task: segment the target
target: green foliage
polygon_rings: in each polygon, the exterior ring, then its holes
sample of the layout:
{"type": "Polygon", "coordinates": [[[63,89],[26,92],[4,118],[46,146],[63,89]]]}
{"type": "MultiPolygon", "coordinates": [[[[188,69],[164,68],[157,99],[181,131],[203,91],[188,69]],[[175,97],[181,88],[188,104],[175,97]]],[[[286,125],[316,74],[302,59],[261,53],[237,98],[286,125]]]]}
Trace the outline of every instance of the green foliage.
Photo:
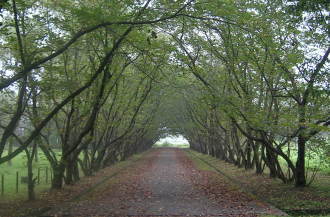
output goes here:
{"type": "MultiPolygon", "coordinates": [[[[61,148],[61,157],[52,156],[51,150],[43,149],[53,166],[74,158],[73,163],[77,163],[79,154],[84,153],[86,170],[95,168],[90,162],[100,162],[98,168],[150,147],[165,134],[182,134],[191,142],[191,146],[215,155],[221,153],[228,157],[232,151],[231,161],[240,164],[250,151],[259,158],[266,152],[275,152],[275,161],[287,159],[282,165],[291,165],[292,174],[296,174],[296,148],[291,155],[276,152],[291,143],[296,146],[298,137],[305,139],[307,152],[305,158],[311,162],[315,160],[324,166],[329,164],[329,144],[323,140],[329,131],[329,94],[328,31],[325,20],[329,16],[325,1],[235,1],[231,0],[190,2],[182,1],[152,1],[144,7],[145,2],[129,0],[33,1],[16,0],[0,6],[3,22],[0,29],[0,66],[4,69],[0,72],[1,100],[0,111],[1,123],[0,162],[8,160],[1,150],[9,146],[9,139],[29,146],[38,139],[47,148],[61,148]]],[[[286,182],[292,177],[282,177],[286,182]]],[[[312,163],[309,168],[318,166],[312,163]]]]}

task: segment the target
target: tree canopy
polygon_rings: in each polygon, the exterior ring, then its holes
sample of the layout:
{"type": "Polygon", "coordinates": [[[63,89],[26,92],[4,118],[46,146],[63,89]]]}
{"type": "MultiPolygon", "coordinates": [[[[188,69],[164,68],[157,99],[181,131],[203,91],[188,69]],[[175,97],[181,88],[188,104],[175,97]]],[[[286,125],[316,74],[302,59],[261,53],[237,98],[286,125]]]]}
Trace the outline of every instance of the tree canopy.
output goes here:
{"type": "Polygon", "coordinates": [[[129,0],[78,0],[1,0],[0,5],[1,20],[0,27],[0,95],[1,99],[0,112],[0,164],[8,161],[23,151],[32,154],[41,149],[53,167],[54,173],[53,188],[61,188],[63,178],[66,184],[71,184],[79,179],[79,166],[87,176],[108,165],[151,147],[158,139],[167,134],[182,134],[189,142],[192,149],[209,154],[261,174],[266,166],[271,176],[279,178],[285,182],[294,182],[296,186],[305,186],[308,182],[305,165],[306,152],[315,149],[330,149],[326,139],[329,134],[330,115],[329,36],[329,5],[326,0],[310,1],[277,0],[273,1],[243,1],[223,0],[219,1],[187,0],[168,1],[156,0],[135,1],[129,0]],[[12,140],[16,144],[14,150],[6,152],[12,140]],[[60,158],[53,153],[55,149],[62,151],[60,158]],[[296,159],[291,157],[296,152],[296,159]]]}

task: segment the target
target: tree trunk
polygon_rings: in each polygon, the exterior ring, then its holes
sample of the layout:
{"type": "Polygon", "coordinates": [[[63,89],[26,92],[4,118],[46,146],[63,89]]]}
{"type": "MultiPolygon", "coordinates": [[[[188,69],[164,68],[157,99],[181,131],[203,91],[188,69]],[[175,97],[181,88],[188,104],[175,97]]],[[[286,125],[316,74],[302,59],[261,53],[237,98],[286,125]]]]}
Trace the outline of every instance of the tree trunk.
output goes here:
{"type": "MultiPolygon", "coordinates": [[[[10,155],[12,153],[13,149],[13,140],[11,139],[9,140],[8,155],[10,155]]],[[[8,162],[8,166],[12,166],[12,162],[10,159],[8,162]]]]}
{"type": "Polygon", "coordinates": [[[75,165],[74,161],[70,155],[69,159],[67,159],[65,169],[66,174],[65,179],[65,184],[70,185],[74,184],[74,163],[75,165]]]}
{"type": "Polygon", "coordinates": [[[25,151],[27,159],[27,164],[28,180],[27,180],[28,200],[35,200],[35,191],[34,193],[35,181],[36,181],[33,176],[33,160],[35,151],[35,147],[36,146],[32,147],[31,152],[29,152],[29,149],[25,148],[25,151]]]}
{"type": "MultiPolygon", "coordinates": [[[[39,161],[38,152],[38,144],[34,144],[36,145],[35,150],[35,154],[34,152],[35,156],[34,155],[35,162],[38,162],[39,161]]],[[[37,139],[37,143],[39,140],[40,139],[37,139]]]]}
{"type": "Polygon", "coordinates": [[[61,189],[63,185],[63,179],[64,175],[65,167],[63,163],[64,162],[60,162],[59,164],[53,167],[53,173],[52,188],[55,189],[61,189]]]}
{"type": "Polygon", "coordinates": [[[34,189],[35,185],[35,179],[33,177],[33,158],[29,158],[27,162],[28,170],[28,200],[35,200],[35,193],[34,189]]]}
{"type": "Polygon", "coordinates": [[[276,165],[274,161],[276,156],[274,156],[276,155],[267,148],[266,149],[266,156],[264,160],[266,164],[270,171],[269,175],[271,179],[272,178],[276,178],[277,176],[277,174],[276,165]]]}
{"type": "Polygon", "coordinates": [[[300,104],[298,107],[299,123],[301,130],[298,136],[298,154],[296,163],[295,180],[295,186],[298,187],[302,187],[306,186],[305,167],[305,147],[307,140],[304,134],[306,126],[305,127],[306,122],[305,113],[305,104],[300,104]]]}
{"type": "Polygon", "coordinates": [[[233,163],[235,162],[234,154],[233,151],[231,147],[230,138],[229,132],[230,131],[226,132],[225,137],[225,142],[227,149],[228,157],[228,161],[226,162],[233,163]]]}
{"type": "Polygon", "coordinates": [[[262,161],[260,157],[259,150],[259,144],[254,143],[253,148],[253,157],[255,165],[256,170],[256,174],[260,175],[261,174],[263,173],[262,165],[262,161]]]}
{"type": "Polygon", "coordinates": [[[295,184],[296,187],[302,187],[306,186],[305,167],[305,150],[306,140],[303,135],[299,135],[298,138],[298,153],[296,165],[295,184]]]}
{"type": "Polygon", "coordinates": [[[250,139],[248,139],[246,149],[245,151],[246,155],[246,160],[245,169],[252,169],[253,167],[253,160],[251,155],[252,153],[253,140],[252,142],[250,139]]]}
{"type": "Polygon", "coordinates": [[[79,168],[78,159],[74,162],[73,172],[73,176],[74,182],[76,182],[80,180],[79,168]]]}

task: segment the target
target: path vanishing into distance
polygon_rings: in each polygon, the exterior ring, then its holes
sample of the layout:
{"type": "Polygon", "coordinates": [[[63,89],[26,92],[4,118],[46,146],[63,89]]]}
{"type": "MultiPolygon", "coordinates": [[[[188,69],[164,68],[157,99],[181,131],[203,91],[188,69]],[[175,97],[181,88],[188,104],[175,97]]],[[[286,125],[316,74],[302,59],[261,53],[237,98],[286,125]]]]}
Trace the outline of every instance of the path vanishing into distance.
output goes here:
{"type": "Polygon", "coordinates": [[[199,170],[188,154],[184,149],[168,148],[158,148],[147,152],[143,158],[135,162],[130,166],[115,177],[107,181],[89,193],[72,202],[67,202],[53,208],[47,212],[42,214],[42,216],[251,216],[274,215],[283,215],[282,212],[241,192],[224,177],[211,170],[199,170]]]}

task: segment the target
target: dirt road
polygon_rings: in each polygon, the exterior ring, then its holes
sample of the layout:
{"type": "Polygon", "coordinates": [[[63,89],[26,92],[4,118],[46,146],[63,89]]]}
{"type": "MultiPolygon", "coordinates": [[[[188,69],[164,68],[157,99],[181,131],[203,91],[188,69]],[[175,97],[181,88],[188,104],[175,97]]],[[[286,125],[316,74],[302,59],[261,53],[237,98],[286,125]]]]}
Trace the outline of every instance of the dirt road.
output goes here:
{"type": "Polygon", "coordinates": [[[223,177],[212,171],[206,171],[198,170],[193,162],[182,149],[166,148],[159,148],[151,151],[142,159],[124,171],[114,179],[109,181],[77,201],[63,204],[59,207],[54,208],[42,216],[257,216],[269,214],[273,215],[282,214],[278,210],[268,207],[265,203],[258,201],[243,193],[236,188],[223,177]]]}

